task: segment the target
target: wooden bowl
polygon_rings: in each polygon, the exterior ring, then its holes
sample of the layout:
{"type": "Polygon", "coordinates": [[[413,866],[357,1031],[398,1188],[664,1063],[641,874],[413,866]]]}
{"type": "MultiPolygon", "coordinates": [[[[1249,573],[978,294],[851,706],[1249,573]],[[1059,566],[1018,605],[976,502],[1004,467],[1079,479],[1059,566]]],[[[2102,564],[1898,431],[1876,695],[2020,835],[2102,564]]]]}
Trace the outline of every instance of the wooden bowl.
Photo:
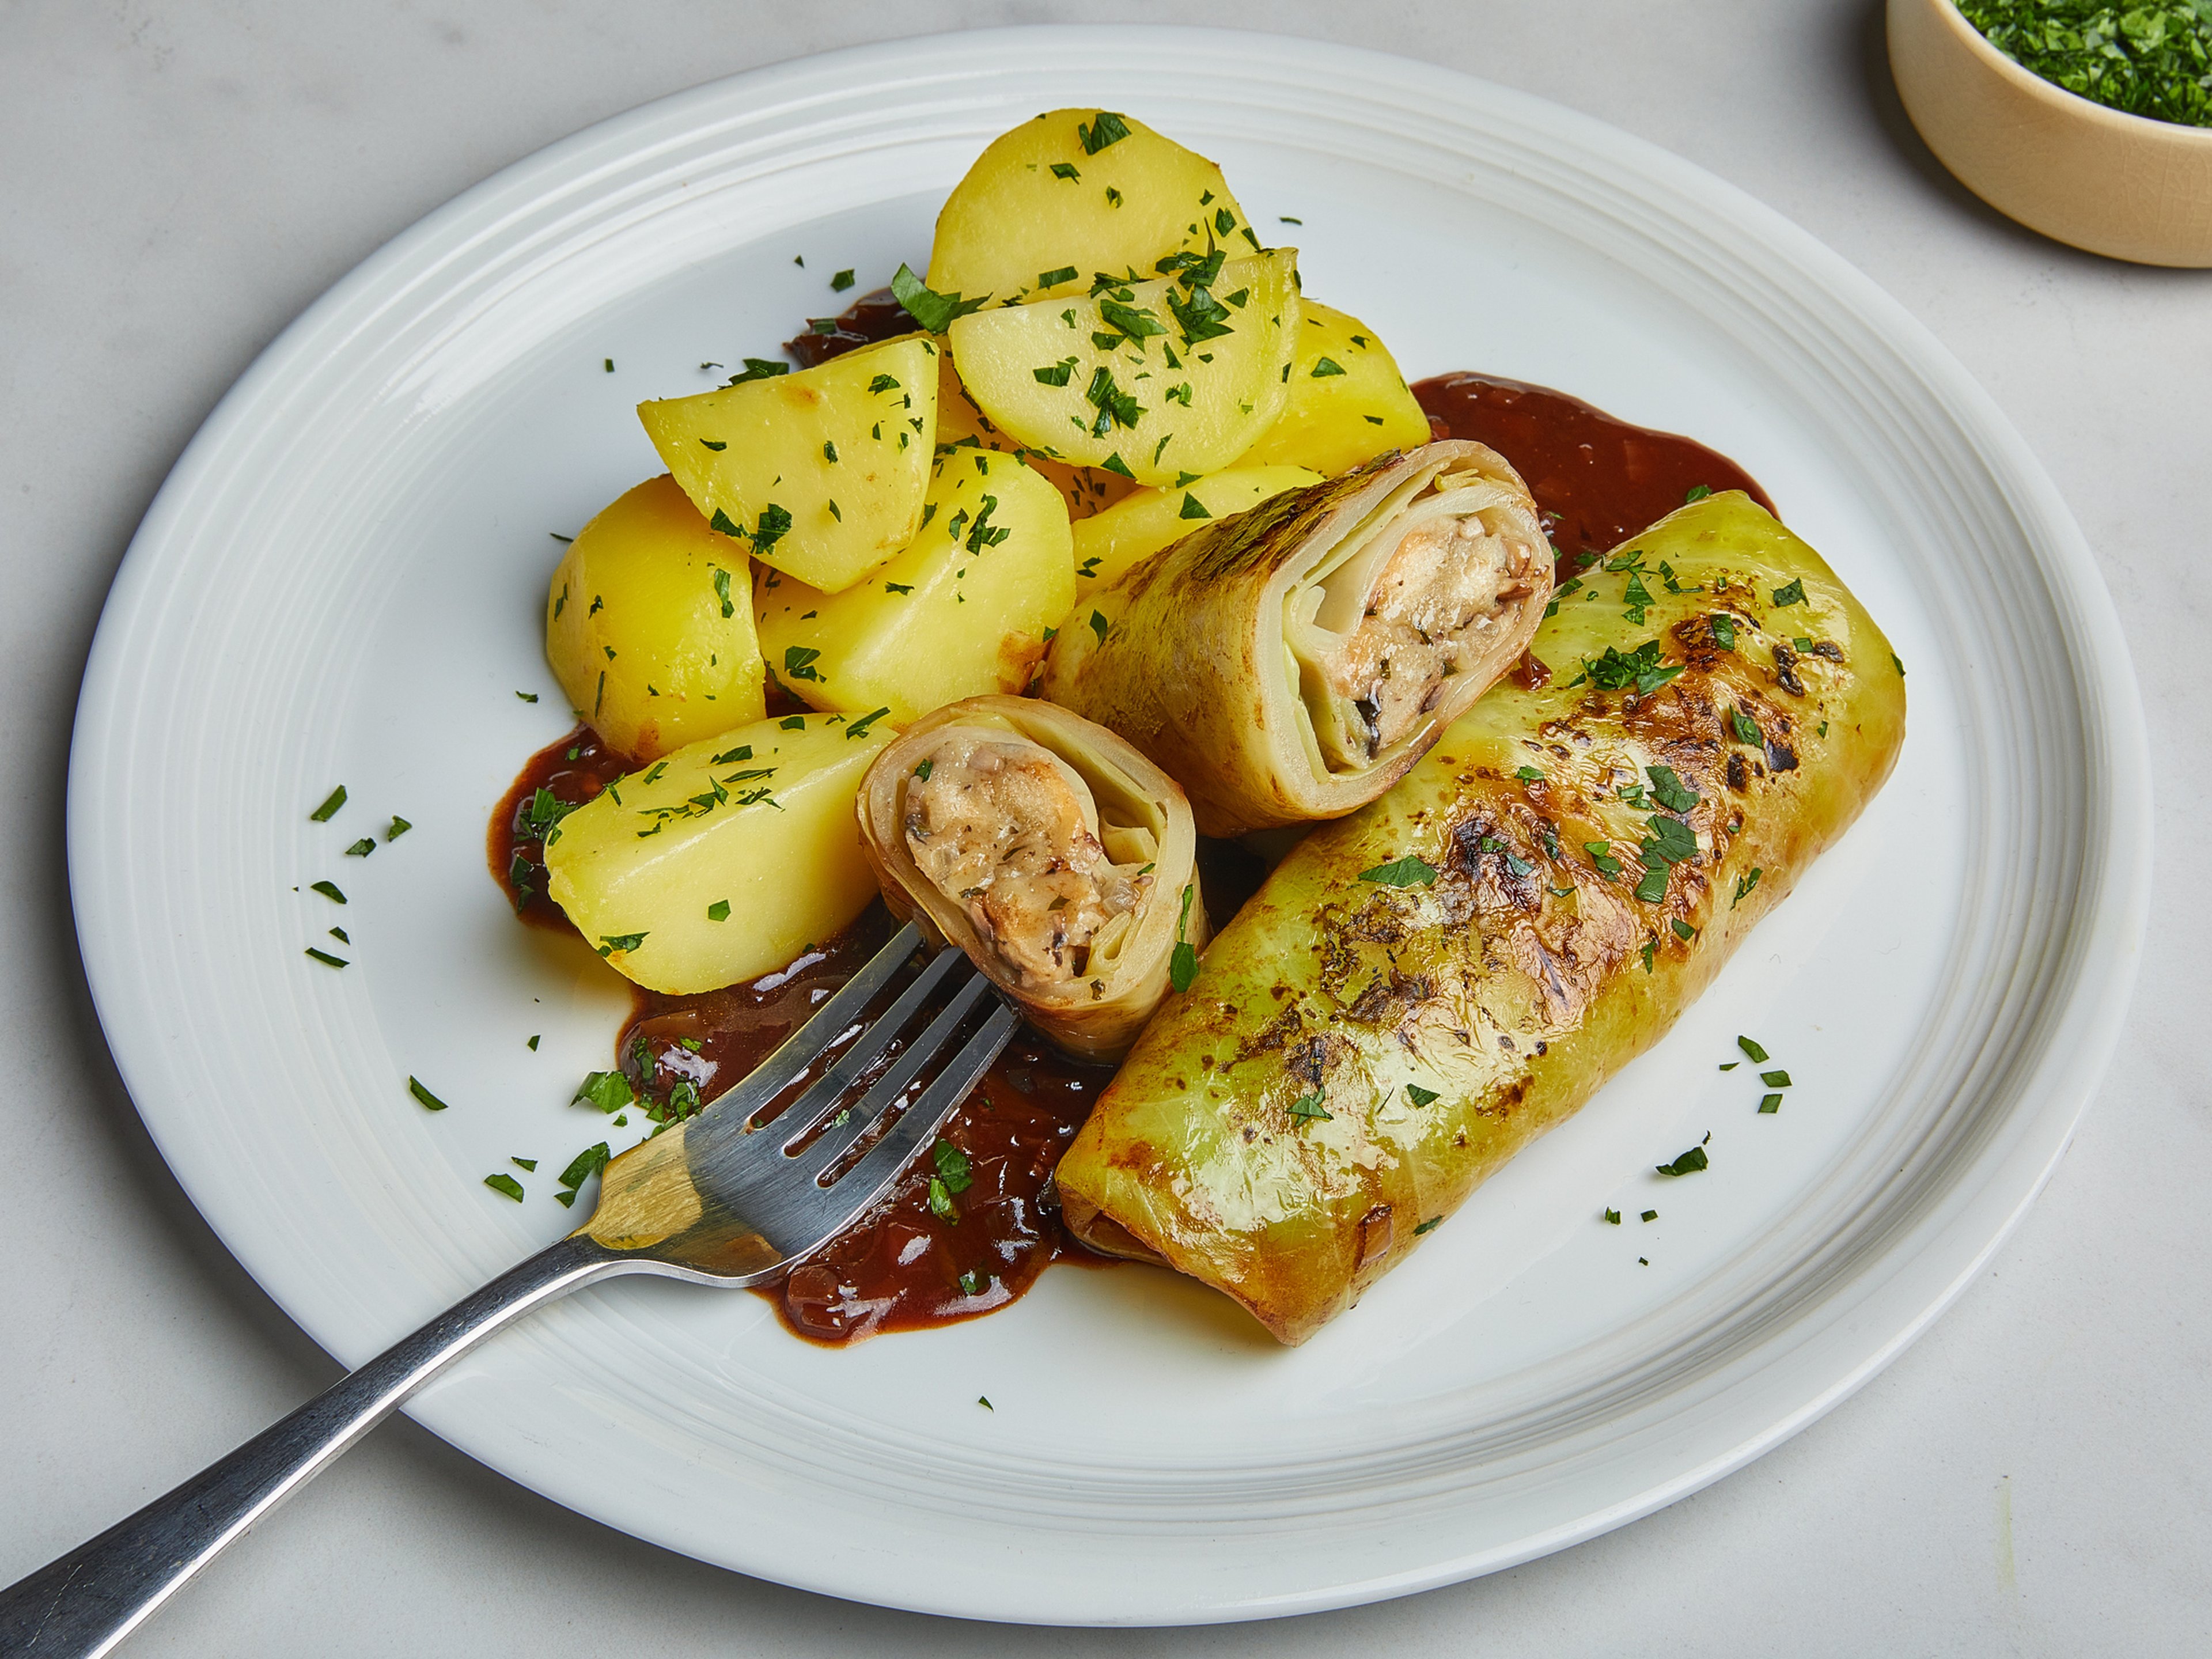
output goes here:
{"type": "Polygon", "coordinates": [[[2104,255],[2146,264],[2212,267],[2212,129],[2185,126],[2115,111],[2057,88],[2030,72],[1991,46],[1948,0],[1887,0],[1887,43],[1893,76],[1908,116],[1931,149],[1964,185],[2005,215],[2051,238],[2104,255]]]}

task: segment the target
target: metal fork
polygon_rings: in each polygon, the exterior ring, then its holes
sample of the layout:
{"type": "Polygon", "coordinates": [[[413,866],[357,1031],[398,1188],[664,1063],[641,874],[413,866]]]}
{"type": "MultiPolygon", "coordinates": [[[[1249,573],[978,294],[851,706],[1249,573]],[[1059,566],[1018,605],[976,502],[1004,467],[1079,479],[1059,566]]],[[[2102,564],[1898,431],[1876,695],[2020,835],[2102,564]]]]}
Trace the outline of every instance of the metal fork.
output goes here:
{"type": "Polygon", "coordinates": [[[326,1466],[452,1360],[518,1316],[592,1282],[624,1273],[647,1273],[728,1288],[757,1285],[827,1243],[887,1190],[999,1054],[1018,1024],[1013,1010],[1000,1004],[962,1038],[991,988],[957,950],[940,950],[873,1021],[860,1024],[871,1003],[890,986],[921,941],[908,923],[759,1067],[700,1113],[610,1161],[591,1219],[406,1337],[253,1439],[89,1542],[0,1592],[0,1652],[23,1659],[80,1659],[107,1653],[228,1544],[326,1466]],[[945,1065],[876,1143],[853,1159],[852,1151],[934,1060],[945,1065]],[[751,1121],[844,1037],[854,1040],[769,1124],[751,1121]],[[923,1031],[892,1055],[892,1045],[939,999],[923,1031]],[[846,1116],[833,1118],[862,1082],[867,1086],[846,1116]]]}

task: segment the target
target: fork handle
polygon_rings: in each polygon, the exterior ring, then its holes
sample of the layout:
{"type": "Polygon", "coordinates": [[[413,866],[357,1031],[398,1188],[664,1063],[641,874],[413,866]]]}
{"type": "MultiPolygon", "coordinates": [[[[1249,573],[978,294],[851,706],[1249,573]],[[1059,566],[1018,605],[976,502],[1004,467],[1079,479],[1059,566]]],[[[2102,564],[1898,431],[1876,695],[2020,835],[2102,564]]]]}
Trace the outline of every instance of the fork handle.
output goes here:
{"type": "Polygon", "coordinates": [[[578,1234],[539,1252],[435,1318],[235,1450],[82,1546],[0,1592],[0,1653],[33,1659],[83,1659],[106,1654],[214,1556],[322,1469],[452,1360],[515,1317],[595,1279],[654,1265],[614,1253],[578,1234]]]}

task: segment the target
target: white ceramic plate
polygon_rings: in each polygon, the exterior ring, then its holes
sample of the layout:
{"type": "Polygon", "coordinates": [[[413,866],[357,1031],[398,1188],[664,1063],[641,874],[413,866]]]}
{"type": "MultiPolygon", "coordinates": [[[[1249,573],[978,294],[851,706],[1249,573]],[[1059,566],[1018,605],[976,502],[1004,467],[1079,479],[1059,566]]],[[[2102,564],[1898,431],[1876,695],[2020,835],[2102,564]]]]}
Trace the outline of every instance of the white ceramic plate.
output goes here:
{"type": "Polygon", "coordinates": [[[2077,528],[2017,435],[1932,338],[1836,257],[1734,189],[1597,122],[1411,62],[1272,37],[1116,28],[976,33],[836,54],[721,82],[595,127],[487,181],[398,240],[310,309],[235,387],[177,467],[139,533],[107,605],[82,696],[72,764],[69,850],[82,947],[108,1038],[149,1129],[200,1209],[265,1289],[335,1356],[355,1364],[562,1229],[550,1178],[605,1121],[564,1103],[582,1072],[605,1064],[624,997],[597,960],[514,925],[483,866],[486,816],[526,755],[568,723],[539,652],[542,589],[564,532],[657,465],[630,410],[837,308],[830,275],[922,262],[936,204],[987,139],[1042,106],[1117,106],[1217,156],[1258,222],[1300,244],[1308,290],[1365,317],[1416,375],[1468,366],[1561,386],[1633,420],[1691,433],[1743,461],[1889,629],[1911,671],[1911,738],[1888,789],[1661,1047],[1496,1180],[1354,1313],[1288,1352],[1213,1295],[1155,1271],[1054,1272],[1006,1315],[837,1352],[799,1343],[754,1297],[627,1283],[573,1299],[489,1345],[411,1407],[453,1443],[560,1502],[696,1557],[849,1598],[994,1619],[1108,1623],[1240,1619],[1372,1600],[1497,1569],[1619,1525],[1734,1469],[1835,1404],[1911,1340],[1991,1251],[2058,1156],[2118,1032],[2143,917],[2148,867],[2147,757],[2124,646],[2077,528]],[[1799,1079],[1779,1115],[1757,1116],[1752,1070],[1716,1071],[1748,1031],[1799,1079]],[[482,1186],[514,1154],[541,1160],[520,1206],[482,1186]],[[1709,1173],[1667,1183],[1650,1167],[1711,1132],[1709,1173]],[[341,852],[396,811],[416,827],[364,860],[341,852]],[[302,956],[336,922],[352,934],[343,973],[302,956]],[[406,1094],[413,1073],[453,1104],[434,1117],[406,1094]],[[306,815],[340,781],[351,800],[327,825],[306,815]],[[306,886],[327,876],[350,896],[342,912],[306,886]]]}

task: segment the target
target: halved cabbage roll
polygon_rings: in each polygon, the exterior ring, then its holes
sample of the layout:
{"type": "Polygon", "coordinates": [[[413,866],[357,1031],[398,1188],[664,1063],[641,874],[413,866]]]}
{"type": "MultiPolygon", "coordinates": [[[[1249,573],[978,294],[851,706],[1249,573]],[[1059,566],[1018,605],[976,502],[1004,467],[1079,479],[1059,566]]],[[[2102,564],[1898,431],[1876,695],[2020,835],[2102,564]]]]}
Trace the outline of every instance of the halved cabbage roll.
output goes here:
{"type": "Polygon", "coordinates": [[[1355,817],[1318,828],[1287,855],[1205,954],[1197,980],[1152,1022],[1057,1169],[1065,1218],[1080,1239],[1103,1251],[1164,1262],[1232,1296],[1285,1343],[1297,1344],[1346,1307],[1519,1149],[1578,1109],[1606,1079],[1655,1042],[1816,857],[1844,832],[1887,777],[1904,738],[1904,671],[1880,629],[1816,553],[1739,492],[1682,507],[1579,580],[1607,603],[1564,605],[1534,642],[1551,669],[1493,689],[1393,790],[1355,817]]]}
{"type": "Polygon", "coordinates": [[[1346,815],[1382,794],[1525,650],[1552,592],[1553,559],[1528,490],[1509,464],[1482,444],[1437,441],[1271,500],[1194,532],[1078,604],[1048,654],[1042,695],[1121,733],[1184,787],[1201,833],[1216,836],[1346,815]]]}
{"type": "Polygon", "coordinates": [[[1197,838],[1187,800],[1174,781],[1117,736],[1062,708],[1026,698],[981,696],[935,709],[883,751],[866,775],[858,800],[862,842],[890,908],[963,951],[1059,1046],[1085,1059],[1115,1059],[1125,1051],[1169,992],[1180,947],[1204,945],[1206,924],[1194,864],[1197,838]]]}

